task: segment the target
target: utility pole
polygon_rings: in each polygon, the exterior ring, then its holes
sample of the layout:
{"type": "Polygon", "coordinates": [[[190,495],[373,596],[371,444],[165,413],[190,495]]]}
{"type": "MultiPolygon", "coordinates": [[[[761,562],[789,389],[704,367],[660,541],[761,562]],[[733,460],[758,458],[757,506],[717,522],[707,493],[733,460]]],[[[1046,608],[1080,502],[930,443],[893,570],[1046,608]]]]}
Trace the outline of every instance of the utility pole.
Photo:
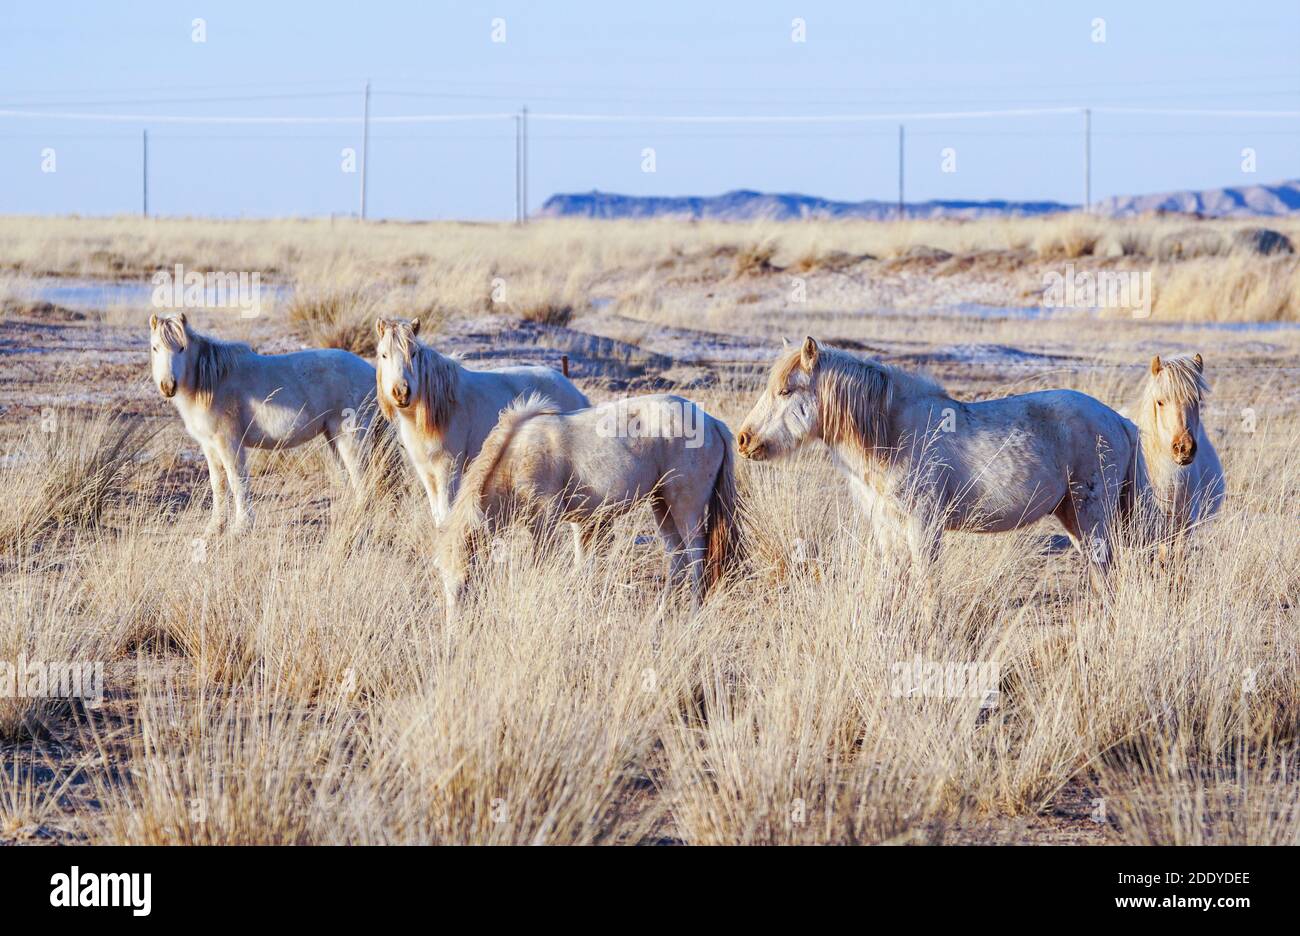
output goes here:
{"type": "Polygon", "coordinates": [[[515,224],[523,224],[522,192],[522,115],[514,115],[515,137],[515,224]]]}
{"type": "Polygon", "coordinates": [[[898,149],[898,220],[903,220],[905,216],[904,199],[904,127],[901,123],[899,126],[898,149]]]}
{"type": "Polygon", "coordinates": [[[363,134],[361,155],[360,190],[360,206],[359,211],[361,220],[366,220],[367,176],[367,165],[369,134],[370,81],[366,80],[364,87],[363,114],[363,134]]]}
{"type": "Polygon", "coordinates": [[[521,215],[522,223],[526,224],[528,219],[528,130],[527,121],[528,111],[526,105],[521,112],[521,215]]]}
{"type": "Polygon", "coordinates": [[[146,128],[142,132],[142,217],[148,217],[148,133],[146,128]]]}
{"type": "Polygon", "coordinates": [[[1085,108],[1083,112],[1084,116],[1084,202],[1083,209],[1085,214],[1090,213],[1091,208],[1091,109],[1085,108]]]}

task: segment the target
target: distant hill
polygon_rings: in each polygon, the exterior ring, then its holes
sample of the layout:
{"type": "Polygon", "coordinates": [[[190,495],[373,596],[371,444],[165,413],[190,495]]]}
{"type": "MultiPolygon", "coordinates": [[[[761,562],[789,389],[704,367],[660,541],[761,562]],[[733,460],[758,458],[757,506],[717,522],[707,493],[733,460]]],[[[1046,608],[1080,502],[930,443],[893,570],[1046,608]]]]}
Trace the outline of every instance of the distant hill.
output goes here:
{"type": "MultiPolygon", "coordinates": [[[[856,202],[837,201],[795,193],[775,194],[740,189],[717,196],[636,196],[599,192],[552,195],[541,208],[541,217],[632,218],[671,217],[732,221],[834,218],[890,219],[897,215],[897,202],[871,200],[856,202]]],[[[1227,217],[1274,216],[1300,212],[1300,180],[1274,184],[1110,198],[1098,203],[1096,209],[1102,214],[1122,216],[1152,212],[1184,212],[1227,217]]],[[[909,218],[935,218],[1024,217],[1076,210],[1079,206],[1051,201],[983,201],[937,200],[906,203],[905,212],[909,218]]]]}
{"type": "MultiPolygon", "coordinates": [[[[846,202],[799,194],[771,194],[748,190],[737,190],[717,196],[646,197],[599,192],[554,195],[545,202],[540,212],[543,217],[632,218],[669,217],[737,221],[764,219],[791,220],[810,218],[857,218],[877,220],[896,217],[897,202],[876,201],[846,202]]],[[[1073,206],[1056,202],[966,201],[931,201],[904,205],[908,217],[919,218],[946,217],[973,218],[989,215],[1012,216],[1036,215],[1071,210],[1073,206]]]]}
{"type": "Polygon", "coordinates": [[[1097,209],[1101,214],[1123,216],[1154,212],[1181,212],[1221,217],[1260,217],[1285,215],[1300,212],[1300,179],[1273,184],[1229,187],[1200,191],[1186,191],[1147,195],[1115,197],[1098,202],[1097,209]]]}

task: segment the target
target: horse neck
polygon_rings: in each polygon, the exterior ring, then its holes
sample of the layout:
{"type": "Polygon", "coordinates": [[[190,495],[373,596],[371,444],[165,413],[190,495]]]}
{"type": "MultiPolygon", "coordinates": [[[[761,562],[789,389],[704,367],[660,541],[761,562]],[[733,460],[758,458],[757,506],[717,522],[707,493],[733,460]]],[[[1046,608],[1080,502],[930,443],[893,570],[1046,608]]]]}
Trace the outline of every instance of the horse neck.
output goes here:
{"type": "Polygon", "coordinates": [[[934,431],[935,413],[959,405],[944,389],[929,379],[888,368],[885,372],[891,386],[879,419],[879,436],[875,447],[877,460],[893,464],[904,450],[914,456],[925,448],[924,439],[934,431]],[[919,449],[917,440],[922,440],[919,449]]]}
{"type": "Polygon", "coordinates": [[[454,388],[458,387],[465,369],[455,359],[442,354],[432,347],[417,342],[413,357],[418,358],[420,365],[425,371],[426,375],[431,374],[437,377],[439,381],[449,384],[454,388]]]}
{"type": "Polygon", "coordinates": [[[853,432],[827,442],[841,463],[863,478],[875,478],[888,471],[893,462],[893,452],[900,434],[898,427],[901,406],[919,387],[919,382],[908,381],[906,374],[863,361],[860,365],[871,373],[862,380],[874,380],[877,376],[885,383],[879,406],[871,411],[853,413],[853,432]]]}
{"type": "Polygon", "coordinates": [[[246,346],[218,341],[202,334],[190,333],[183,379],[181,387],[187,397],[200,402],[209,401],[225,380],[236,357],[254,353],[246,346]],[[208,387],[201,386],[200,367],[205,367],[210,370],[208,387]]]}

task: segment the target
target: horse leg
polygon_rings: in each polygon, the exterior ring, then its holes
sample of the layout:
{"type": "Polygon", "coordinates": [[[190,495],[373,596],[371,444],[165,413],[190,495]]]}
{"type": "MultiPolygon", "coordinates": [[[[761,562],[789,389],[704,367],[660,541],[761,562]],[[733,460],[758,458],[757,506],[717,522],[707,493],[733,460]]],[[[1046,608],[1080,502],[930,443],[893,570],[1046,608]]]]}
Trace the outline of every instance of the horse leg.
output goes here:
{"type": "Polygon", "coordinates": [[[682,537],[687,546],[683,551],[688,565],[689,577],[691,588],[692,608],[697,610],[702,603],[705,587],[705,564],[707,548],[707,539],[702,516],[690,535],[682,537]]]}
{"type": "Polygon", "coordinates": [[[651,497],[651,507],[656,522],[657,532],[663,542],[665,550],[669,558],[669,571],[667,585],[671,591],[683,578],[685,558],[684,544],[676,529],[675,523],[666,500],[657,493],[651,497]]]}
{"type": "Polygon", "coordinates": [[[1094,585],[1100,586],[1106,581],[1112,559],[1113,540],[1109,526],[1110,515],[1103,498],[1085,493],[1075,501],[1074,510],[1080,541],[1091,571],[1094,585]]]}
{"type": "Polygon", "coordinates": [[[435,501],[435,521],[440,527],[450,515],[452,503],[455,496],[459,478],[455,465],[448,459],[437,462],[433,467],[432,474],[436,492],[435,501]]]}
{"type": "Polygon", "coordinates": [[[349,430],[345,425],[339,427],[339,431],[331,436],[330,441],[332,447],[343,463],[355,492],[359,493],[363,490],[364,480],[364,462],[359,430],[349,430]]]}
{"type": "Polygon", "coordinates": [[[598,549],[611,543],[612,536],[607,524],[597,522],[587,524],[571,521],[569,525],[572,535],[574,554],[575,567],[580,566],[598,549]]]}
{"type": "Polygon", "coordinates": [[[677,553],[682,557],[691,586],[692,608],[698,609],[703,599],[706,569],[707,541],[706,519],[707,515],[707,493],[701,503],[693,505],[688,502],[683,503],[681,497],[669,508],[680,542],[685,545],[677,553]]]}
{"type": "Polygon", "coordinates": [[[416,472],[426,492],[435,528],[441,528],[449,516],[452,496],[452,467],[441,463],[430,465],[416,464],[416,472]]]}
{"type": "Polygon", "coordinates": [[[250,483],[246,452],[242,444],[228,442],[221,454],[229,484],[234,495],[235,515],[232,531],[237,534],[245,531],[254,519],[249,496],[250,483]]]}
{"type": "Polygon", "coordinates": [[[1053,512],[1054,515],[1062,525],[1076,550],[1081,554],[1085,553],[1085,547],[1076,512],[1073,498],[1067,493],[1053,512]]]}
{"type": "Polygon", "coordinates": [[[212,514],[203,534],[208,538],[219,535],[223,532],[225,524],[225,498],[227,483],[225,472],[218,450],[213,446],[205,444],[201,447],[207,464],[212,497],[212,514]]]}

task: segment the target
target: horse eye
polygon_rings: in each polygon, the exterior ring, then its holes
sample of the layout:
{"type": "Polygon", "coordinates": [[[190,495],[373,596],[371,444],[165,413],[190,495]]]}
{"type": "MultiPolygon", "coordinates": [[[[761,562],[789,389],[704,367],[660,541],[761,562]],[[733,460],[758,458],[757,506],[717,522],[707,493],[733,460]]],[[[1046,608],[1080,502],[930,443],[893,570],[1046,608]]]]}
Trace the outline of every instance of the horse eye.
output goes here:
{"type": "Polygon", "coordinates": [[[1157,406],[1159,407],[1163,407],[1164,403],[1164,401],[1160,400],[1162,401],[1157,401],[1157,406]]]}
{"type": "Polygon", "coordinates": [[[383,353],[381,353],[379,358],[386,360],[387,358],[387,354],[383,353]]]}
{"type": "Polygon", "coordinates": [[[779,396],[783,397],[787,397],[793,395],[793,390],[790,388],[785,388],[779,391],[779,396]]]}

